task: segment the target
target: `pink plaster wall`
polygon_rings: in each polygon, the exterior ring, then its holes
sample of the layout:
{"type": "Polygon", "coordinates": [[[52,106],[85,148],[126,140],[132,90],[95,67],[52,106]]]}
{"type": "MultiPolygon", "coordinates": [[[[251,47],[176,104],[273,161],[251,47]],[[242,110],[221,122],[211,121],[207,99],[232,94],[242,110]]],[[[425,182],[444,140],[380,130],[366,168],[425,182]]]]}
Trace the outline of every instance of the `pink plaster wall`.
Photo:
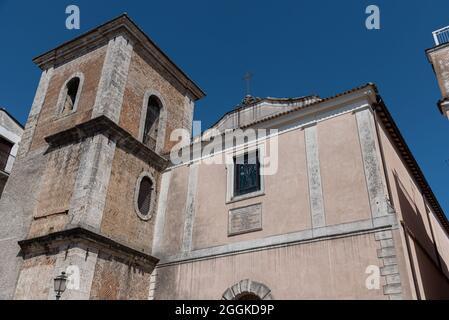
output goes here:
{"type": "Polygon", "coordinates": [[[385,299],[382,289],[383,282],[380,283],[380,289],[368,290],[364,282],[368,276],[365,272],[368,265],[380,265],[375,252],[378,247],[373,234],[369,234],[324,241],[316,242],[217,258],[171,266],[158,268],[158,288],[155,299],[221,299],[222,294],[230,287],[242,280],[248,279],[262,283],[271,289],[274,299],[385,299]]]}
{"type": "Polygon", "coordinates": [[[356,119],[354,114],[346,114],[325,121],[318,124],[318,142],[320,159],[320,163],[326,221],[326,225],[332,225],[368,219],[371,217],[367,188],[360,145],[358,135],[356,119]]]}

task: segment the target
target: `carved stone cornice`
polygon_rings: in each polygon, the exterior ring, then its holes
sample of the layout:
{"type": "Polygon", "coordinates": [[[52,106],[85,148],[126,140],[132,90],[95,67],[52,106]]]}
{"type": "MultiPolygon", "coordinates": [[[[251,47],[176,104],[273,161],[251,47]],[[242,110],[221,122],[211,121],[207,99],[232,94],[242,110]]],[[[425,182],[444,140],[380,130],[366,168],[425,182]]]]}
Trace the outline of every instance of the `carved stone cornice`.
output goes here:
{"type": "Polygon", "coordinates": [[[135,138],[128,132],[107,117],[103,115],[83,123],[77,125],[71,128],[46,137],[45,136],[45,141],[49,144],[50,148],[54,148],[78,142],[86,138],[101,134],[116,142],[118,147],[128,152],[141,159],[160,171],[164,170],[169,165],[169,161],[152,150],[135,138]]]}
{"type": "Polygon", "coordinates": [[[174,78],[188,91],[193,100],[197,100],[202,98],[206,95],[159,47],[131,20],[127,14],[123,14],[118,17],[103,24],[80,36],[57,47],[33,59],[33,61],[43,70],[63,64],[90,51],[108,44],[109,40],[118,36],[122,36],[132,43],[135,49],[150,55],[174,78]]]}
{"type": "Polygon", "coordinates": [[[23,255],[31,255],[55,252],[60,252],[55,248],[65,245],[72,247],[80,243],[85,243],[89,246],[92,246],[100,250],[110,252],[119,259],[148,267],[154,267],[159,261],[159,259],[141,251],[119,242],[104,235],[91,230],[86,226],[69,226],[64,230],[48,234],[43,236],[26,239],[18,242],[23,255]]]}

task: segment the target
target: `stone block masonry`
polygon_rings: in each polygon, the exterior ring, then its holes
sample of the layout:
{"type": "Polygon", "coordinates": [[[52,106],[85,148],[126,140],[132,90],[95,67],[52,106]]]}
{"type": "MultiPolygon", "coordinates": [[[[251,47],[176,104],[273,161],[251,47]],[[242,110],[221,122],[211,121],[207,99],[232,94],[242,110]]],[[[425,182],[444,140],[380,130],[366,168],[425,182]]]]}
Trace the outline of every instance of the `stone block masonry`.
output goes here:
{"type": "Polygon", "coordinates": [[[121,111],[125,87],[127,81],[129,68],[133,49],[132,44],[122,36],[119,36],[110,40],[102,72],[92,117],[94,118],[103,115],[105,115],[118,124],[120,117],[121,111]]]}
{"type": "Polygon", "coordinates": [[[0,273],[0,300],[12,299],[14,294],[16,283],[23,260],[20,254],[20,248],[17,242],[27,237],[34,212],[34,210],[38,203],[38,192],[45,164],[44,160],[43,149],[29,154],[24,158],[17,160],[9,179],[7,185],[0,201],[0,211],[3,223],[0,223],[0,250],[1,254],[0,273]]]}
{"type": "Polygon", "coordinates": [[[81,159],[76,182],[69,211],[72,219],[71,223],[76,225],[82,223],[88,225],[97,230],[100,229],[105,203],[107,189],[111,172],[112,162],[115,150],[115,142],[102,135],[98,135],[87,139],[83,142],[83,153],[81,159]]]}
{"type": "Polygon", "coordinates": [[[382,230],[384,231],[379,231],[374,234],[375,240],[379,243],[380,247],[377,253],[379,259],[383,264],[380,270],[381,275],[384,279],[385,285],[384,283],[383,290],[384,294],[391,300],[399,300],[403,298],[403,293],[402,288],[401,279],[397,262],[397,256],[396,249],[394,243],[393,234],[392,230],[382,230]]]}

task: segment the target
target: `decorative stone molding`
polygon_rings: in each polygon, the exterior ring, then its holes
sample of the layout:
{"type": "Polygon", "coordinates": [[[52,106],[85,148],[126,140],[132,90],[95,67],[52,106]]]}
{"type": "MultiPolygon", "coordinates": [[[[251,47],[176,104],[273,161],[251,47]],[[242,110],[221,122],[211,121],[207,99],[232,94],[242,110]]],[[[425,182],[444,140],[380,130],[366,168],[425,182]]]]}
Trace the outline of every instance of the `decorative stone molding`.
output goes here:
{"type": "Polygon", "coordinates": [[[155,291],[157,287],[157,276],[158,270],[156,267],[151,274],[150,278],[149,293],[148,300],[155,300],[155,291]]]}
{"type": "MultiPolygon", "coordinates": [[[[71,283],[71,286],[67,285],[66,290],[61,298],[63,300],[70,300],[74,301],[83,300],[89,300],[91,295],[92,282],[94,278],[99,250],[97,247],[86,241],[81,241],[77,243],[61,243],[59,250],[55,248],[56,251],[54,255],[55,261],[52,275],[50,280],[47,284],[49,288],[47,299],[51,301],[56,299],[55,293],[52,289],[54,285],[53,279],[65,272],[68,277],[68,284],[71,283]]],[[[23,279],[26,284],[27,281],[27,276],[34,276],[26,273],[20,278],[23,279]]],[[[26,292],[27,296],[31,298],[29,292],[26,292]]]]}
{"type": "Polygon", "coordinates": [[[259,173],[260,175],[260,190],[246,194],[240,195],[235,195],[235,171],[234,157],[242,156],[247,153],[248,154],[253,154],[258,153],[258,158],[260,162],[266,157],[266,148],[265,143],[256,143],[252,142],[247,144],[237,146],[236,148],[226,152],[225,156],[226,158],[226,179],[227,183],[226,194],[226,204],[233,203],[258,197],[265,195],[265,181],[264,166],[261,164],[259,173]]]}
{"type": "Polygon", "coordinates": [[[153,89],[145,91],[145,94],[141,111],[141,115],[139,127],[139,141],[143,142],[146,118],[148,110],[148,103],[149,99],[153,96],[157,98],[160,102],[161,106],[160,105],[160,110],[158,128],[158,132],[155,150],[158,154],[163,150],[165,141],[165,137],[167,121],[167,104],[165,100],[161,94],[157,91],[153,89]]]}
{"type": "Polygon", "coordinates": [[[392,230],[382,230],[384,231],[379,231],[374,234],[376,241],[380,243],[380,248],[377,252],[377,256],[383,265],[380,269],[381,275],[385,280],[385,284],[383,287],[384,296],[385,294],[391,300],[402,300],[402,287],[397,260],[397,256],[393,237],[392,230]]]}
{"type": "Polygon", "coordinates": [[[386,191],[382,180],[380,160],[377,153],[376,139],[374,119],[371,109],[367,108],[366,109],[356,112],[356,116],[358,132],[362,155],[366,182],[372,215],[374,218],[388,214],[386,199],[386,191]]]}
{"type": "Polygon", "coordinates": [[[190,166],[189,171],[188,186],[188,190],[185,211],[185,217],[183,237],[182,248],[182,253],[189,253],[192,249],[193,237],[193,233],[195,214],[196,199],[198,180],[199,167],[198,163],[195,163],[190,166]]]}
{"type": "Polygon", "coordinates": [[[46,142],[53,148],[63,145],[71,144],[86,138],[101,134],[116,142],[118,147],[149,163],[158,170],[164,170],[168,165],[168,160],[160,156],[133,137],[130,133],[123,129],[114,122],[105,116],[100,116],[98,117],[73,127],[67,130],[45,137],[46,142]]]}
{"type": "Polygon", "coordinates": [[[155,221],[154,233],[152,250],[153,250],[152,254],[156,256],[160,256],[162,251],[164,235],[165,219],[168,196],[170,185],[172,171],[169,171],[162,174],[160,186],[159,196],[155,221]]]}
{"type": "Polygon", "coordinates": [[[116,149],[116,142],[103,135],[96,135],[86,138],[81,142],[80,161],[73,190],[69,207],[69,211],[70,219],[73,224],[80,223],[84,223],[100,232],[107,196],[107,192],[112,170],[112,165],[116,149]]]}
{"type": "Polygon", "coordinates": [[[141,173],[137,180],[136,187],[135,185],[134,200],[134,208],[136,213],[139,217],[141,219],[145,221],[147,221],[151,220],[154,215],[154,213],[156,205],[156,196],[157,194],[155,180],[152,174],[146,171],[141,173]],[[151,200],[149,213],[146,216],[141,213],[138,206],[138,199],[140,191],[140,186],[143,178],[144,178],[147,177],[151,180],[153,186],[153,190],[151,192],[151,200]]]}
{"type": "Polygon", "coordinates": [[[161,250],[157,251],[157,255],[161,260],[160,267],[175,264],[189,262],[214,257],[219,257],[241,253],[286,246],[290,246],[308,242],[320,241],[376,232],[388,228],[396,228],[397,224],[397,220],[395,215],[386,215],[388,216],[373,219],[369,219],[314,229],[308,229],[292,233],[272,236],[264,238],[249,240],[212,247],[192,250],[186,257],[185,253],[172,255],[167,255],[161,250]]]}
{"type": "Polygon", "coordinates": [[[309,186],[309,192],[311,211],[311,220],[313,229],[324,227],[326,224],[324,205],[324,200],[322,188],[322,182],[321,178],[318,145],[317,127],[316,123],[305,128],[305,139],[307,163],[309,186]]]}
{"type": "Polygon", "coordinates": [[[158,259],[137,249],[131,247],[94,231],[90,230],[88,226],[69,226],[65,230],[49,234],[44,236],[23,240],[18,242],[24,256],[30,255],[43,254],[53,251],[58,252],[62,243],[75,243],[84,242],[89,243],[96,248],[110,252],[121,258],[121,260],[131,262],[142,267],[148,267],[153,268],[159,261],[158,259]]]}
{"type": "Polygon", "coordinates": [[[255,295],[261,299],[259,300],[273,300],[273,295],[272,297],[271,290],[266,285],[247,279],[239,282],[226,290],[222,296],[222,300],[239,300],[239,298],[247,294],[255,295]]]}
{"type": "Polygon", "coordinates": [[[60,90],[56,107],[56,117],[62,117],[67,116],[77,111],[82,91],[84,82],[84,74],[80,72],[76,72],[76,73],[70,76],[63,85],[60,90]],[[64,106],[65,101],[67,94],[67,84],[72,80],[76,78],[80,78],[79,79],[78,91],[77,89],[75,104],[73,105],[73,109],[68,113],[63,115],[62,113],[64,106]]]}
{"type": "Polygon", "coordinates": [[[228,214],[228,237],[254,232],[261,231],[263,230],[263,224],[262,203],[254,204],[242,207],[235,208],[230,210],[228,214]]]}
{"type": "Polygon", "coordinates": [[[42,72],[41,78],[35,96],[28,119],[24,132],[23,132],[21,141],[19,144],[19,149],[16,158],[18,160],[26,156],[30,148],[32,140],[37,124],[38,119],[45,99],[50,81],[52,78],[54,70],[53,68],[49,68],[49,69],[42,72]]]}

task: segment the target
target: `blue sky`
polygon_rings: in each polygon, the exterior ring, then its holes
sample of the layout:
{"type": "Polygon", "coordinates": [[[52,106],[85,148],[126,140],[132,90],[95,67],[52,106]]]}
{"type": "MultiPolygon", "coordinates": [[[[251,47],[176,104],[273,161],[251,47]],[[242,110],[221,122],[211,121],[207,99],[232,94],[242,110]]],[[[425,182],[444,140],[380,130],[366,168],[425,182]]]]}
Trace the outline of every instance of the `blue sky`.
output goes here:
{"type": "Polygon", "coordinates": [[[21,122],[25,123],[41,72],[32,62],[32,58],[124,12],[128,14],[209,96],[196,104],[195,119],[203,121],[203,129],[213,123],[223,114],[241,101],[245,93],[245,85],[242,78],[246,71],[253,72],[252,92],[255,96],[290,97],[315,94],[326,97],[368,82],[377,83],[380,92],[445,211],[449,213],[449,162],[449,123],[437,111],[436,102],[441,96],[432,70],[423,50],[433,46],[431,31],[449,24],[449,0],[417,1],[365,1],[361,0],[269,1],[212,0],[170,1],[113,0],[103,1],[0,1],[0,36],[2,40],[0,66],[0,105],[5,107],[21,122]],[[378,5],[381,11],[381,30],[370,31],[365,28],[365,8],[372,3],[378,5]],[[81,11],[81,30],[66,30],[65,25],[65,7],[70,4],[77,4],[81,11]]]}

